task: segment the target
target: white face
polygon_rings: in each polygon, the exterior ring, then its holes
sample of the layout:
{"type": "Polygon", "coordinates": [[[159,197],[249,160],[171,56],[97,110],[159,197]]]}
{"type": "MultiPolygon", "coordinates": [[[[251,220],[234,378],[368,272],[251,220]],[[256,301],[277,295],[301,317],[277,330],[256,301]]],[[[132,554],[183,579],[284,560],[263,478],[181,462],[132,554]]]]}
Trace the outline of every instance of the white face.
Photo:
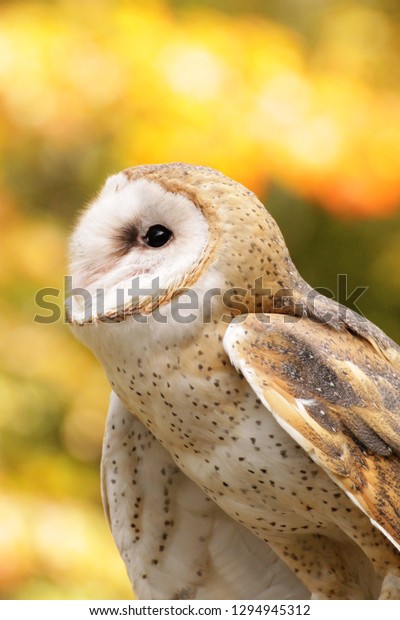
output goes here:
{"type": "Polygon", "coordinates": [[[204,255],[209,239],[209,229],[205,218],[199,208],[186,197],[166,191],[157,183],[142,179],[131,181],[123,172],[109,178],[100,194],[83,215],[71,239],[70,252],[70,272],[72,276],[72,287],[85,289],[92,302],[85,304],[81,295],[74,297],[70,314],[72,319],[80,323],[105,315],[111,315],[129,304],[138,292],[143,299],[145,290],[153,290],[152,299],[157,299],[157,289],[165,290],[182,286],[185,277],[204,255]]]}

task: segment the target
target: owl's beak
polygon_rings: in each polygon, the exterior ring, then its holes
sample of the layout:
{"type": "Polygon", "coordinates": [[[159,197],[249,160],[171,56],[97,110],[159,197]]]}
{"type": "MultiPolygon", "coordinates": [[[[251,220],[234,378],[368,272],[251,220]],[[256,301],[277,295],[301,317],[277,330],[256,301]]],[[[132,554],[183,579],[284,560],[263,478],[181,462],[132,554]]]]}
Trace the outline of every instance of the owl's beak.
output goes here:
{"type": "Polygon", "coordinates": [[[66,299],[65,306],[65,311],[66,321],[71,324],[83,325],[86,323],[93,323],[94,321],[91,298],[86,298],[82,295],[71,295],[66,299]]]}
{"type": "MultiPolygon", "coordinates": [[[[157,307],[163,303],[167,302],[173,297],[169,290],[161,287],[158,278],[154,278],[147,273],[137,272],[127,280],[110,286],[106,288],[95,285],[87,288],[83,287],[71,287],[65,303],[66,315],[66,321],[71,324],[82,325],[97,323],[112,323],[124,321],[128,317],[134,314],[149,314],[157,307]]],[[[71,277],[69,284],[73,283],[71,277]]]]}

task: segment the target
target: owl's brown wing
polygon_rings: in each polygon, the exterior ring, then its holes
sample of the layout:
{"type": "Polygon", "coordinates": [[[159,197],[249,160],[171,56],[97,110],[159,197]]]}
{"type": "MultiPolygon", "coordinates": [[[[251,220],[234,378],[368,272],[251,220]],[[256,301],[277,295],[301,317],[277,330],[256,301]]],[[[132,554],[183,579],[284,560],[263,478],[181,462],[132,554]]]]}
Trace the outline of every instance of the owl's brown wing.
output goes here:
{"type": "Polygon", "coordinates": [[[385,357],[399,369],[400,367],[400,346],[392,340],[380,329],[363,316],[341,304],[318,293],[305,284],[306,289],[305,294],[306,304],[300,308],[301,316],[305,314],[310,318],[315,320],[319,323],[326,324],[340,332],[348,331],[368,341],[379,353],[385,357]]]}
{"type": "Polygon", "coordinates": [[[269,546],[227,515],[178,469],[169,454],[140,421],[130,413],[116,396],[112,394],[102,454],[102,490],[104,507],[116,544],[124,561],[136,595],[141,599],[308,599],[310,595],[297,578],[276,555],[269,546]]]}
{"type": "Polygon", "coordinates": [[[242,373],[263,403],[281,425],[354,501],[400,550],[400,361],[395,348],[387,349],[371,337],[367,339],[347,329],[339,330],[305,317],[299,318],[280,315],[251,314],[238,317],[229,326],[224,339],[224,346],[234,366],[242,373]]]}

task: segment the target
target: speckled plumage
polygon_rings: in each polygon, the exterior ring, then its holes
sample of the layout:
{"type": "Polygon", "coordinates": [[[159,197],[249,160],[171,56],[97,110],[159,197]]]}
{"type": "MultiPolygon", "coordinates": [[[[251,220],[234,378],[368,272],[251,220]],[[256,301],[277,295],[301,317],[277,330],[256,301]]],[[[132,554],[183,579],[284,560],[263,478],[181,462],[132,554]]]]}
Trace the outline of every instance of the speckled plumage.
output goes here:
{"type": "Polygon", "coordinates": [[[252,192],[212,169],[179,164],[135,167],[111,178],[103,192],[82,217],[71,243],[71,268],[76,284],[93,292],[100,285],[110,289],[139,273],[148,279],[161,273],[165,291],[117,304],[108,296],[101,313],[95,305],[86,317],[80,304],[69,312],[74,333],[92,349],[104,367],[115,394],[110,411],[103,454],[103,492],[111,527],[136,591],[143,598],[305,598],[307,593],[282,562],[286,564],[315,598],[399,598],[400,556],[399,478],[400,355],[398,346],[368,321],[320,295],[316,298],[294,267],[278,227],[252,192]],[[147,211],[141,206],[147,191],[161,201],[153,216],[168,222],[169,213],[177,229],[171,242],[160,250],[137,245],[131,251],[118,230],[129,225],[129,203],[138,228],[147,211]],[[186,286],[202,299],[199,307],[191,310],[195,319],[184,324],[171,320],[186,286]],[[204,300],[211,289],[231,290],[236,295],[215,295],[208,307],[204,300]],[[184,223],[193,222],[193,244],[185,245],[184,223]],[[123,202],[125,224],[117,208],[123,202]],[[203,231],[199,213],[208,226],[203,231]],[[168,321],[158,321],[160,312],[168,321]]]}

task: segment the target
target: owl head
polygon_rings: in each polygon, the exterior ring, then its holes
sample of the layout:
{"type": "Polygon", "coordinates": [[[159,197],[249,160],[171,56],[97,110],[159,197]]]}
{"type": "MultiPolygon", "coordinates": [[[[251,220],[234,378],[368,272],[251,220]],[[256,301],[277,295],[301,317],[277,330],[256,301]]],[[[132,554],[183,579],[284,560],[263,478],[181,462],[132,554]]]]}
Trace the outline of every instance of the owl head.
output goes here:
{"type": "Polygon", "coordinates": [[[134,314],[148,314],[171,305],[189,290],[196,293],[200,306],[202,296],[211,290],[220,290],[221,305],[231,306],[232,314],[236,314],[234,298],[241,294],[246,312],[262,309],[256,295],[250,294],[261,278],[263,289],[273,294],[282,289],[297,290],[301,282],[277,225],[254,194],[243,186],[210,168],[177,163],[130,168],[110,177],[94,201],[85,209],[78,222],[70,244],[70,272],[72,276],[72,296],[67,311],[70,322],[81,324],[99,321],[120,321],[134,314]]]}

